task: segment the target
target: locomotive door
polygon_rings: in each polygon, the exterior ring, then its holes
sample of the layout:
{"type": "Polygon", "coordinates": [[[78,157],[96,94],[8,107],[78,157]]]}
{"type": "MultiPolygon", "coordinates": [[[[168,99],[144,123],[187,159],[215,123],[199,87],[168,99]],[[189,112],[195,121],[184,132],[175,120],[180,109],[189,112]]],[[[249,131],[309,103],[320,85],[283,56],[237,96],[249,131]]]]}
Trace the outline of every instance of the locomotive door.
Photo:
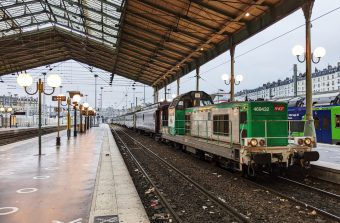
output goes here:
{"type": "Polygon", "coordinates": [[[332,143],[331,126],[331,112],[328,110],[319,110],[312,113],[314,113],[314,117],[315,129],[317,138],[317,142],[326,143],[332,143]]]}

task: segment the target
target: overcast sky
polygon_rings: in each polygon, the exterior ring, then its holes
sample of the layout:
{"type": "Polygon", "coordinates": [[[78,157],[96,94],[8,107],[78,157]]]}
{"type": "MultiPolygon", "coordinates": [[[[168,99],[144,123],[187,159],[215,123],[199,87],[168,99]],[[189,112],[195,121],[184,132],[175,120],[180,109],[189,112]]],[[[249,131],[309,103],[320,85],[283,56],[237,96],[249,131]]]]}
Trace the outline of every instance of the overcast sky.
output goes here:
{"type": "MultiPolygon", "coordinates": [[[[249,39],[236,46],[235,57],[235,74],[243,74],[244,80],[241,84],[236,86],[235,92],[245,89],[252,89],[258,87],[267,82],[285,78],[293,74],[293,64],[298,63],[298,72],[305,72],[305,64],[300,64],[291,53],[292,47],[297,44],[304,45],[305,35],[305,30],[304,26],[291,32],[290,31],[304,24],[304,17],[301,9],[292,14],[249,39]],[[277,37],[286,33],[289,33],[275,40],[272,40],[277,37]],[[261,45],[269,40],[269,43],[262,46],[261,45]],[[251,50],[259,46],[259,48],[251,50]]],[[[94,106],[94,94],[95,90],[93,74],[99,74],[97,92],[98,97],[97,107],[100,107],[100,87],[103,87],[103,107],[113,106],[119,108],[128,105],[129,108],[134,96],[138,97],[138,104],[143,97],[144,88],[142,84],[138,84],[134,94],[131,85],[134,82],[121,77],[115,76],[113,87],[108,86],[109,78],[109,73],[94,68],[92,73],[87,65],[74,61],[61,62],[63,63],[53,64],[49,67],[40,67],[28,71],[35,79],[42,77],[41,72],[56,73],[62,76],[63,84],[62,92],[64,93],[69,90],[78,90],[88,95],[87,101],[94,106]]],[[[324,69],[328,64],[335,66],[340,60],[340,11],[339,9],[312,22],[312,50],[319,46],[323,46],[326,50],[326,55],[319,64],[313,66],[313,71],[315,66],[319,69],[324,69]]],[[[223,89],[229,93],[229,86],[226,86],[220,78],[222,74],[230,73],[230,61],[229,50],[200,68],[202,78],[200,81],[200,89],[210,93],[215,93],[219,89],[223,89]]],[[[0,95],[17,94],[21,96],[26,96],[23,90],[18,87],[16,83],[16,76],[7,75],[2,77],[5,83],[0,83],[0,95]]],[[[340,0],[316,0],[314,6],[312,20],[324,14],[340,7],[340,0]]],[[[181,79],[181,86],[180,93],[195,89],[195,70],[181,79]]],[[[146,87],[146,102],[152,102],[153,98],[153,91],[151,87],[146,87]]],[[[167,87],[171,89],[171,94],[176,93],[176,81],[167,87]]],[[[160,92],[160,98],[164,98],[163,88],[160,92]]],[[[60,90],[56,90],[56,94],[59,94],[60,90]]],[[[51,97],[46,97],[48,101],[51,97]]]]}

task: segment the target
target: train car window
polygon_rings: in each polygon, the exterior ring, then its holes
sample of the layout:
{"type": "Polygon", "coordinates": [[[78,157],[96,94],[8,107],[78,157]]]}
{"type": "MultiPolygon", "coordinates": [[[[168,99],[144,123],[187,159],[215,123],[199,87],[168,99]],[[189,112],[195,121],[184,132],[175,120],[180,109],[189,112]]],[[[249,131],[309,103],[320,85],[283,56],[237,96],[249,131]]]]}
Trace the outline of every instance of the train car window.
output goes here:
{"type": "Polygon", "coordinates": [[[247,118],[247,112],[243,111],[245,112],[240,112],[240,124],[246,124],[247,118]]]}
{"type": "Polygon", "coordinates": [[[322,121],[323,127],[324,131],[325,130],[329,129],[329,121],[330,121],[327,117],[323,117],[322,121]]]}
{"type": "Polygon", "coordinates": [[[336,115],[335,118],[335,126],[336,128],[340,128],[340,115],[336,115]]]}
{"type": "Polygon", "coordinates": [[[229,115],[214,115],[213,118],[213,134],[217,135],[221,135],[225,136],[229,135],[229,115]]]}
{"type": "Polygon", "coordinates": [[[144,120],[144,113],[143,115],[143,122],[144,120]]]}

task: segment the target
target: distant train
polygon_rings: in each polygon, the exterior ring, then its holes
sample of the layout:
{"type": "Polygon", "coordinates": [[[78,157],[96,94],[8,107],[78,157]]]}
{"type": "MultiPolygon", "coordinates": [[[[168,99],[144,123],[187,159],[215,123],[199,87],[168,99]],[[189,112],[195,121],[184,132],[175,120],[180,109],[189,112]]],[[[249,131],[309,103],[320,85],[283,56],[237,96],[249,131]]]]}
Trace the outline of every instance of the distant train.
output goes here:
{"type": "MultiPolygon", "coordinates": [[[[340,106],[319,106],[317,107],[313,107],[313,115],[316,134],[317,142],[323,143],[334,144],[340,145],[340,106]]],[[[288,107],[288,120],[305,120],[306,109],[305,107],[288,107]]],[[[303,126],[296,125],[292,130],[295,135],[303,135],[303,126]]]]}
{"type": "Polygon", "coordinates": [[[172,143],[189,152],[214,159],[224,165],[234,169],[240,170],[247,175],[254,176],[257,171],[265,170],[270,171],[287,168],[295,164],[302,166],[307,166],[309,162],[318,160],[319,156],[318,152],[312,150],[315,140],[311,137],[289,135],[289,128],[293,122],[303,122],[303,120],[297,121],[289,121],[287,103],[283,102],[254,101],[213,104],[211,97],[203,91],[191,91],[175,98],[170,104],[165,102],[156,104],[138,111],[113,118],[113,123],[121,125],[154,135],[158,138],[172,143]]]}
{"type": "MultiPolygon", "coordinates": [[[[334,92],[330,93],[313,95],[313,115],[316,133],[317,141],[321,143],[336,144],[340,145],[340,92],[334,92]]],[[[305,97],[291,97],[289,98],[280,99],[280,101],[286,101],[288,104],[288,120],[304,120],[306,112],[305,103],[305,97]]],[[[304,125],[296,122],[292,127],[293,134],[297,136],[303,134],[304,125]]]]}

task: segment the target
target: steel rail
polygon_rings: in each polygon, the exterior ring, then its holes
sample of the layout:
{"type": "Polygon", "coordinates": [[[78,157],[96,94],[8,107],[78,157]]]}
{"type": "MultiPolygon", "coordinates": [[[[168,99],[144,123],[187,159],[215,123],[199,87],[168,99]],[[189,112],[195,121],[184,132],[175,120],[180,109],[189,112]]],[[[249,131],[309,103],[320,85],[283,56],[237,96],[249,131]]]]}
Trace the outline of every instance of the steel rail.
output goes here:
{"type": "Polygon", "coordinates": [[[278,176],[279,179],[293,183],[298,185],[309,189],[314,190],[321,193],[326,194],[334,198],[339,199],[340,199],[340,195],[338,194],[333,193],[325,190],[322,190],[322,189],[307,185],[308,184],[304,184],[294,180],[280,176],[278,176]]]}
{"type": "Polygon", "coordinates": [[[225,210],[235,218],[242,222],[250,223],[250,220],[246,216],[242,214],[232,207],[223,202],[215,196],[213,195],[196,182],[190,178],[185,174],[172,165],[162,158],[160,157],[140,142],[129,135],[124,131],[122,129],[122,132],[130,138],[137,143],[143,148],[149,152],[169,167],[175,171],[185,179],[198,188],[201,192],[212,200],[217,204],[223,209],[225,210]]]}
{"type": "Polygon", "coordinates": [[[174,218],[177,221],[175,222],[181,223],[183,222],[178,215],[175,210],[174,210],[166,199],[158,189],[155,182],[154,182],[146,172],[142,166],[132,153],[129,148],[124,141],[120,137],[115,129],[111,128],[111,130],[114,134],[120,141],[124,146],[129,154],[140,170],[145,177],[153,187],[155,191],[159,197],[162,201],[164,205],[168,210],[174,218]]]}
{"type": "Polygon", "coordinates": [[[340,221],[340,216],[330,213],[322,209],[316,207],[305,202],[299,200],[293,197],[286,195],[271,188],[260,184],[255,182],[251,180],[247,181],[258,187],[262,188],[262,189],[270,192],[286,199],[294,202],[298,204],[307,208],[310,208],[315,210],[322,214],[322,215],[335,220],[338,221],[340,221]]]}
{"type": "MultiPolygon", "coordinates": [[[[7,131],[0,131],[0,146],[8,145],[9,144],[20,141],[36,137],[38,134],[38,128],[30,128],[28,129],[14,129],[7,131]]],[[[57,131],[57,126],[49,126],[51,127],[46,127],[42,128],[43,132],[43,134],[47,134],[52,133],[57,131]]]]}

